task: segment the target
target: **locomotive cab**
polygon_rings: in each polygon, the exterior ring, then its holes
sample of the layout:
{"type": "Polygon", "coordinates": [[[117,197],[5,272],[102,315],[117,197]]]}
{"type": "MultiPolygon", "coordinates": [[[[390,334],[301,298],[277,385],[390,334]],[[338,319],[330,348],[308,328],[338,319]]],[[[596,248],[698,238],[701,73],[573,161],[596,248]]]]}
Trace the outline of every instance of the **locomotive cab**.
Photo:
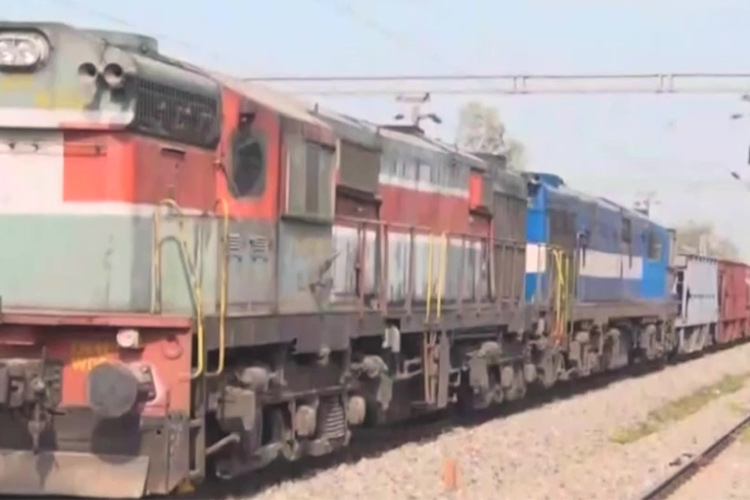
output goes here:
{"type": "MultiPolygon", "coordinates": [[[[156,40],[138,35],[76,29],[62,24],[0,22],[0,298],[0,494],[29,494],[139,497],[145,493],[167,493],[192,472],[188,454],[179,450],[193,442],[191,379],[200,363],[194,356],[193,298],[202,280],[209,279],[216,269],[190,268],[196,282],[187,284],[184,261],[202,234],[206,253],[216,255],[218,240],[204,237],[216,221],[205,222],[200,215],[214,209],[215,149],[220,138],[221,96],[218,84],[206,75],[159,55],[156,40]],[[69,471],[87,470],[85,477],[69,471]]],[[[210,287],[203,295],[207,305],[199,316],[208,313],[217,301],[210,287]]]]}

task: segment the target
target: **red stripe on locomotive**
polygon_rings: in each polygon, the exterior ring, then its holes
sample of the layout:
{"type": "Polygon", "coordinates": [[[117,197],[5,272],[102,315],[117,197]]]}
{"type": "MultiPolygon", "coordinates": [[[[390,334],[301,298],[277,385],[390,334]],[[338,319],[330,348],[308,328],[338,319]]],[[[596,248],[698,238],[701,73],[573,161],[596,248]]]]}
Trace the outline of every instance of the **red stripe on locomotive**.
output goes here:
{"type": "Polygon", "coordinates": [[[431,228],[436,233],[444,232],[462,234],[468,232],[468,199],[460,197],[429,192],[425,192],[381,183],[380,190],[383,201],[381,209],[381,217],[383,221],[431,228]]]}
{"type": "Polygon", "coordinates": [[[65,133],[63,196],[64,202],[120,202],[138,204],[157,204],[165,198],[172,198],[184,209],[212,210],[214,203],[214,185],[217,179],[214,166],[215,152],[184,145],[176,146],[167,141],[125,133],[100,133],[69,131],[65,133]]]}

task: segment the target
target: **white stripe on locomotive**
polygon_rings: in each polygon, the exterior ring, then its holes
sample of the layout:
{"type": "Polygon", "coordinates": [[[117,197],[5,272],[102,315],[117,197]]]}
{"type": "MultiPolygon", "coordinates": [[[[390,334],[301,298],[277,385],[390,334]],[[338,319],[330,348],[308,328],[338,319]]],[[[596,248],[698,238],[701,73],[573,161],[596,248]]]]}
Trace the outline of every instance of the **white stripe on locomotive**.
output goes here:
{"type": "MultiPolygon", "coordinates": [[[[605,252],[588,249],[585,253],[585,259],[581,258],[579,265],[579,276],[591,278],[612,279],[622,278],[632,280],[643,279],[643,257],[626,254],[605,252]]],[[[548,258],[547,245],[534,243],[528,243],[526,249],[526,274],[545,273],[548,268],[548,258]]]]}

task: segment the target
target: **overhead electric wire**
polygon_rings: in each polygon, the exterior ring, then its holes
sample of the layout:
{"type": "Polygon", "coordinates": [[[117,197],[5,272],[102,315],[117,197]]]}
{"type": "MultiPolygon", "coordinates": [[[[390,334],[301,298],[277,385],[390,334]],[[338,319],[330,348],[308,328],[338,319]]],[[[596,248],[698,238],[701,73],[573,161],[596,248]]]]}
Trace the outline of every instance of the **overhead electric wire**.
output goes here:
{"type": "Polygon", "coordinates": [[[490,74],[425,74],[355,75],[326,75],[322,76],[306,75],[280,75],[260,77],[249,77],[244,79],[250,81],[282,81],[339,82],[360,81],[364,82],[373,81],[451,81],[474,80],[493,80],[514,78],[521,79],[548,79],[552,80],[579,79],[608,79],[612,78],[629,79],[666,77],[743,77],[750,78],[750,73],[732,73],[690,72],[683,73],[673,72],[660,73],[652,72],[645,72],[643,73],[621,74],[591,73],[555,74],[542,73],[538,74],[510,74],[506,73],[490,74]]]}
{"type": "Polygon", "coordinates": [[[381,23],[371,16],[363,14],[347,2],[339,0],[314,0],[320,4],[327,4],[333,7],[336,11],[345,16],[363,23],[372,30],[389,39],[394,42],[402,48],[409,46],[419,52],[424,52],[434,57],[436,53],[433,51],[432,47],[419,44],[415,44],[414,40],[410,39],[401,32],[394,30],[381,23]]]}
{"type": "MultiPolygon", "coordinates": [[[[76,0],[42,0],[48,3],[55,4],[60,4],[68,6],[86,13],[94,17],[117,24],[127,28],[139,30],[141,28],[130,21],[123,18],[112,15],[107,12],[91,8],[82,4],[76,0]]],[[[176,44],[182,45],[183,47],[193,49],[198,48],[190,43],[163,33],[153,33],[152,31],[151,36],[166,40],[176,44]]]]}
{"type": "MultiPolygon", "coordinates": [[[[245,78],[249,81],[283,84],[281,90],[296,94],[342,96],[395,96],[410,92],[434,94],[474,95],[493,94],[509,95],[528,94],[596,94],[629,93],[741,93],[750,92],[750,73],[643,73],[615,75],[611,74],[578,74],[562,75],[548,74],[526,75],[469,73],[459,71],[455,73],[418,74],[354,75],[289,75],[261,76],[245,78]],[[714,81],[704,85],[691,86],[695,81],[702,78],[714,81]]],[[[414,41],[403,33],[393,29],[355,8],[351,3],[344,0],[314,0],[321,4],[326,3],[341,14],[364,23],[368,27],[402,47],[409,47],[431,57],[445,57],[441,54],[436,54],[432,47],[414,41]]],[[[67,6],[87,13],[92,16],[138,31],[139,27],[125,18],[113,15],[104,10],[92,9],[78,0],[43,0],[49,3],[67,6]]],[[[152,33],[153,36],[193,51],[202,52],[214,60],[222,60],[223,56],[176,37],[163,33],[152,33]]]]}
{"type": "MultiPolygon", "coordinates": [[[[398,31],[390,28],[376,19],[357,10],[350,4],[342,0],[314,0],[320,4],[327,4],[332,7],[340,14],[360,22],[372,30],[395,43],[400,48],[410,48],[421,54],[434,58],[442,58],[443,56],[435,51],[431,46],[417,43],[409,37],[398,31]]],[[[51,4],[64,5],[88,14],[92,16],[133,30],[140,31],[141,27],[128,20],[105,11],[91,8],[76,0],[41,0],[51,4]]],[[[186,49],[201,52],[215,60],[222,60],[224,56],[176,37],[160,32],[151,32],[151,36],[180,46],[186,49]]],[[[267,81],[273,80],[277,77],[254,77],[246,80],[267,81]]]]}
{"type": "MultiPolygon", "coordinates": [[[[355,9],[353,5],[345,0],[314,0],[320,4],[327,4],[331,6],[340,14],[362,23],[373,31],[378,33],[392,42],[399,48],[407,48],[420,55],[429,57],[438,60],[445,60],[445,54],[436,51],[432,45],[426,45],[418,42],[401,31],[395,30],[382,23],[372,16],[355,9]]],[[[272,81],[275,77],[261,77],[255,81],[272,81]]],[[[456,67],[457,72],[465,69],[456,67]]]]}
{"type": "Polygon", "coordinates": [[[307,76],[295,75],[252,78],[251,80],[277,84],[287,91],[298,94],[356,96],[392,95],[407,92],[415,92],[437,94],[566,94],[681,93],[703,94],[740,93],[750,93],[750,73],[734,73],[688,72],[682,73],[584,74],[445,74],[435,75],[307,76]]]}

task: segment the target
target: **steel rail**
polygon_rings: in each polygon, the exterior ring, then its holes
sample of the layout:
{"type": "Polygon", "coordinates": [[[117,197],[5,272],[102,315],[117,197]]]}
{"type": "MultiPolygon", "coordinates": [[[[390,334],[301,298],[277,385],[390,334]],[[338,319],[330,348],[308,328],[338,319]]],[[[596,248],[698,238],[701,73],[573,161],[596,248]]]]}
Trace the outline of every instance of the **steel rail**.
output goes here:
{"type": "Polygon", "coordinates": [[[750,425],[750,414],[749,414],[701,451],[674,471],[659,481],[637,497],[637,500],[662,500],[667,498],[681,487],[701,469],[712,462],[719,455],[729,447],[739,436],[742,430],[750,425]]]}

